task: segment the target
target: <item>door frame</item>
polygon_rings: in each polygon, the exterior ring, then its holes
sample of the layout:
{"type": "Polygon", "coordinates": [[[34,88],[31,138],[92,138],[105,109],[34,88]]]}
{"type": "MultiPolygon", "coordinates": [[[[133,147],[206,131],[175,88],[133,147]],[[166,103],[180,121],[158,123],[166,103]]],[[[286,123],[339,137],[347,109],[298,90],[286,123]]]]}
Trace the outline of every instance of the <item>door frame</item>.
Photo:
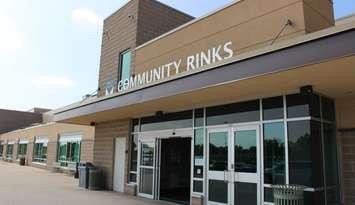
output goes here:
{"type": "MultiPolygon", "coordinates": [[[[223,203],[209,201],[209,187],[208,185],[210,177],[210,173],[216,176],[223,174],[213,173],[216,171],[209,171],[209,133],[214,132],[228,132],[228,144],[229,142],[228,151],[228,172],[224,171],[223,176],[225,182],[227,177],[228,185],[228,189],[227,204],[234,204],[234,182],[238,182],[255,183],[257,184],[257,203],[258,205],[262,204],[262,195],[261,191],[262,183],[262,146],[261,126],[260,122],[254,122],[250,123],[244,123],[224,125],[210,126],[206,126],[206,172],[206,205],[226,205],[223,203]],[[257,158],[257,173],[253,174],[245,174],[239,173],[234,171],[234,151],[234,131],[242,131],[244,130],[256,130],[257,158]],[[253,178],[257,182],[252,182],[249,180],[244,180],[244,178],[253,178]],[[231,181],[233,181],[233,186],[231,185],[231,181]],[[252,175],[257,175],[254,177],[250,176],[252,175]],[[238,179],[239,176],[242,179],[238,179]]],[[[220,175],[219,178],[223,178],[220,175]]],[[[222,172],[221,170],[217,172],[222,172]]]]}
{"type": "MultiPolygon", "coordinates": [[[[194,132],[192,128],[180,128],[182,129],[166,130],[162,130],[142,132],[138,133],[138,140],[137,163],[137,196],[156,200],[160,200],[160,170],[161,148],[161,139],[166,139],[179,137],[182,138],[190,138],[192,146],[193,142],[193,136],[194,132]],[[153,167],[153,191],[152,195],[145,194],[139,192],[140,184],[140,168],[146,168],[140,165],[141,155],[141,146],[142,142],[150,142],[154,143],[154,155],[153,160],[154,158],[153,167]]],[[[192,175],[190,175],[190,181],[192,181],[192,175]]],[[[190,204],[191,202],[191,190],[190,192],[190,204]]],[[[191,155],[193,154],[191,149],[191,155]]]]}
{"type": "Polygon", "coordinates": [[[156,140],[154,139],[140,139],[139,137],[138,144],[138,152],[137,159],[138,157],[137,170],[137,195],[141,197],[149,198],[150,199],[154,199],[154,191],[156,186],[155,183],[155,176],[156,158],[156,140]],[[141,193],[140,190],[140,177],[141,169],[143,168],[148,169],[152,169],[153,171],[152,178],[153,176],[152,191],[152,195],[147,194],[145,193],[141,193]],[[141,145],[145,143],[153,143],[154,145],[153,162],[153,166],[142,166],[141,163],[141,145]]]}

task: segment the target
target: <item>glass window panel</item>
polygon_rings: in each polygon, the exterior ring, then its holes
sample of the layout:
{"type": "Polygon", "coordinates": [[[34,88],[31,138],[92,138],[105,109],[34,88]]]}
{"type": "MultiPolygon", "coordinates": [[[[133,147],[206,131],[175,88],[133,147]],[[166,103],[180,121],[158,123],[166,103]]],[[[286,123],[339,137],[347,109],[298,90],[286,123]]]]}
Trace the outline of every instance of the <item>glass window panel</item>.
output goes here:
{"type": "Polygon", "coordinates": [[[195,180],[193,182],[193,192],[199,193],[203,193],[203,181],[199,181],[195,180]]]}
{"type": "Polygon", "coordinates": [[[327,191],[327,202],[330,204],[336,204],[340,201],[339,184],[338,160],[337,153],[336,130],[336,126],[331,124],[325,123],[323,123],[324,141],[324,148],[325,160],[325,172],[327,191]]]}
{"type": "Polygon", "coordinates": [[[235,141],[235,171],[238,172],[256,173],[257,171],[257,152],[256,131],[254,130],[248,130],[246,131],[238,131],[234,133],[235,141]]]}
{"type": "Polygon", "coordinates": [[[245,183],[235,182],[234,197],[234,204],[237,205],[257,205],[257,184],[251,183],[245,183]]]}
{"type": "Polygon", "coordinates": [[[264,190],[264,200],[265,202],[269,202],[273,203],[274,201],[273,192],[272,188],[265,187],[264,190]]]}
{"type": "Polygon", "coordinates": [[[323,168],[322,147],[320,127],[320,123],[312,121],[296,121],[294,122],[289,122],[288,125],[289,149],[289,170],[290,184],[298,184],[307,186],[315,188],[323,186],[323,168]]]}
{"type": "Polygon", "coordinates": [[[278,122],[276,123],[270,123],[264,124],[264,184],[285,184],[285,141],[284,122],[278,122]]]}
{"type": "Polygon", "coordinates": [[[130,79],[131,65],[131,51],[129,50],[127,51],[126,51],[120,55],[121,62],[120,65],[120,80],[130,79]]]}
{"type": "Polygon", "coordinates": [[[193,124],[192,117],[192,112],[190,109],[189,111],[185,111],[176,113],[169,113],[161,115],[142,118],[141,121],[141,131],[166,130],[169,129],[187,128],[192,127],[192,122],[193,124]]]}
{"type": "Polygon", "coordinates": [[[202,128],[195,130],[194,143],[194,177],[198,178],[202,178],[203,176],[204,155],[204,151],[203,153],[204,147],[204,129],[202,128]]]}
{"type": "Polygon", "coordinates": [[[132,171],[136,171],[137,169],[137,154],[138,150],[137,149],[138,139],[138,135],[132,135],[131,152],[131,157],[130,170],[132,171]]]}
{"type": "Polygon", "coordinates": [[[133,119],[132,122],[132,132],[139,132],[140,131],[139,126],[139,119],[133,119]]]}
{"type": "Polygon", "coordinates": [[[320,118],[320,100],[318,95],[312,95],[292,94],[294,95],[289,95],[286,97],[287,107],[287,114],[288,118],[304,117],[309,116],[320,118]]]}
{"type": "Polygon", "coordinates": [[[263,108],[263,118],[264,120],[268,120],[283,119],[284,117],[283,101],[283,97],[281,95],[280,97],[276,97],[264,99],[262,100],[263,108]]]}
{"type": "Polygon", "coordinates": [[[153,166],[154,154],[154,143],[142,143],[141,153],[142,151],[141,158],[141,165],[146,166],[153,166]]]}
{"type": "Polygon", "coordinates": [[[213,133],[209,133],[209,170],[214,171],[222,171],[227,170],[228,166],[228,132],[215,132],[213,133]]]}
{"type": "Polygon", "coordinates": [[[260,115],[259,111],[260,109],[258,100],[254,101],[251,101],[231,104],[220,106],[206,108],[206,124],[209,125],[227,124],[232,123],[250,122],[255,121],[259,121],[260,119],[260,115]]]}
{"type": "Polygon", "coordinates": [[[194,121],[195,124],[194,125],[195,127],[199,127],[204,126],[204,109],[202,108],[200,109],[196,109],[194,115],[195,118],[194,121]]]}
{"type": "Polygon", "coordinates": [[[139,189],[140,193],[149,194],[147,195],[152,195],[153,191],[153,169],[151,169],[141,168],[140,176],[139,189]]]}
{"type": "Polygon", "coordinates": [[[325,97],[322,97],[322,116],[324,120],[331,121],[335,121],[335,105],[333,100],[325,97]]]}
{"type": "Polygon", "coordinates": [[[136,183],[137,179],[137,175],[134,173],[130,173],[129,177],[129,181],[133,183],[136,183]]]}
{"type": "Polygon", "coordinates": [[[224,181],[213,180],[209,180],[209,192],[208,197],[209,201],[217,202],[222,203],[227,203],[228,201],[228,183],[222,182],[224,181]]]}

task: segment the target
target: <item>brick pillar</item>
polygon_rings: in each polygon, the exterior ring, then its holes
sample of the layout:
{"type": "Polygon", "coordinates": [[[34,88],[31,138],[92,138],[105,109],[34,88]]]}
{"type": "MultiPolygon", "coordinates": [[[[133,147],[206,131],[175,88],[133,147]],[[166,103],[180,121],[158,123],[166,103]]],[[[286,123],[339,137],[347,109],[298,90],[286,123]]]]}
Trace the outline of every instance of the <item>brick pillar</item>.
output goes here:
{"type": "Polygon", "coordinates": [[[32,162],[33,152],[33,144],[34,146],[33,142],[29,142],[27,145],[27,149],[26,158],[27,165],[28,165],[30,166],[32,162]]]}
{"type": "Polygon", "coordinates": [[[342,162],[341,168],[342,176],[343,191],[344,201],[346,205],[355,205],[355,129],[350,129],[352,130],[344,130],[340,132],[342,162]]]}
{"type": "Polygon", "coordinates": [[[13,148],[13,161],[12,162],[16,163],[17,161],[17,156],[19,144],[18,143],[14,143],[13,148]]]}
{"type": "Polygon", "coordinates": [[[49,143],[48,141],[47,154],[47,167],[45,167],[49,170],[51,170],[53,166],[53,163],[57,161],[57,143],[58,145],[57,141],[50,141],[49,143]]]}
{"type": "Polygon", "coordinates": [[[85,162],[89,162],[93,163],[94,141],[95,140],[82,140],[81,142],[81,146],[80,161],[85,162]]]}

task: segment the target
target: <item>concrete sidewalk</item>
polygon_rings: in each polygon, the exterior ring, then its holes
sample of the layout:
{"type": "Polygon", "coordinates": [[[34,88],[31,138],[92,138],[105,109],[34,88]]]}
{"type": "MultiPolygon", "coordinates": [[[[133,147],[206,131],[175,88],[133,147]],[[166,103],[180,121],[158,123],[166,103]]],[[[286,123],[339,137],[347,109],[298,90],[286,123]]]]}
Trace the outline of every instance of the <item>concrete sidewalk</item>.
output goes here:
{"type": "Polygon", "coordinates": [[[30,167],[21,167],[17,165],[0,161],[0,205],[158,205],[166,204],[166,203],[148,200],[107,191],[89,191],[78,187],[78,180],[75,179],[64,174],[52,173],[48,171],[30,167]]]}

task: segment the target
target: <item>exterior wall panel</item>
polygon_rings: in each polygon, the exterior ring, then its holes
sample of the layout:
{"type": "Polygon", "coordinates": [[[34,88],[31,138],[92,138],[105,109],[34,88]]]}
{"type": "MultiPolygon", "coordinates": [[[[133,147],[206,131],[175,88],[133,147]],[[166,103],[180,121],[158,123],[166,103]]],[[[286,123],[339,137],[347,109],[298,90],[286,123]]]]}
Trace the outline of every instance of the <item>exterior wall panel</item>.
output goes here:
{"type": "Polygon", "coordinates": [[[53,163],[57,161],[57,157],[58,141],[60,134],[77,133],[81,134],[82,138],[81,161],[86,161],[93,162],[93,154],[94,132],[95,128],[90,126],[74,125],[70,124],[58,123],[49,123],[23,129],[17,130],[0,135],[0,141],[14,141],[14,158],[13,162],[16,162],[17,150],[17,144],[20,139],[29,141],[27,148],[27,153],[26,157],[28,165],[41,168],[52,169],[53,167],[53,163]],[[47,137],[49,141],[48,140],[47,155],[47,165],[40,165],[37,163],[32,163],[33,157],[33,149],[34,145],[35,137],[47,137]]]}
{"type": "MultiPolygon", "coordinates": [[[[107,189],[112,190],[113,188],[114,157],[115,151],[115,138],[119,137],[123,137],[128,138],[129,134],[130,134],[129,130],[129,126],[130,120],[124,120],[122,121],[113,121],[97,124],[95,131],[94,154],[94,164],[100,168],[104,171],[105,181],[105,185],[107,189]]],[[[125,171],[125,183],[127,180],[127,165],[125,171]]],[[[125,160],[126,166],[128,162],[128,156],[126,153],[125,160]]]]}

